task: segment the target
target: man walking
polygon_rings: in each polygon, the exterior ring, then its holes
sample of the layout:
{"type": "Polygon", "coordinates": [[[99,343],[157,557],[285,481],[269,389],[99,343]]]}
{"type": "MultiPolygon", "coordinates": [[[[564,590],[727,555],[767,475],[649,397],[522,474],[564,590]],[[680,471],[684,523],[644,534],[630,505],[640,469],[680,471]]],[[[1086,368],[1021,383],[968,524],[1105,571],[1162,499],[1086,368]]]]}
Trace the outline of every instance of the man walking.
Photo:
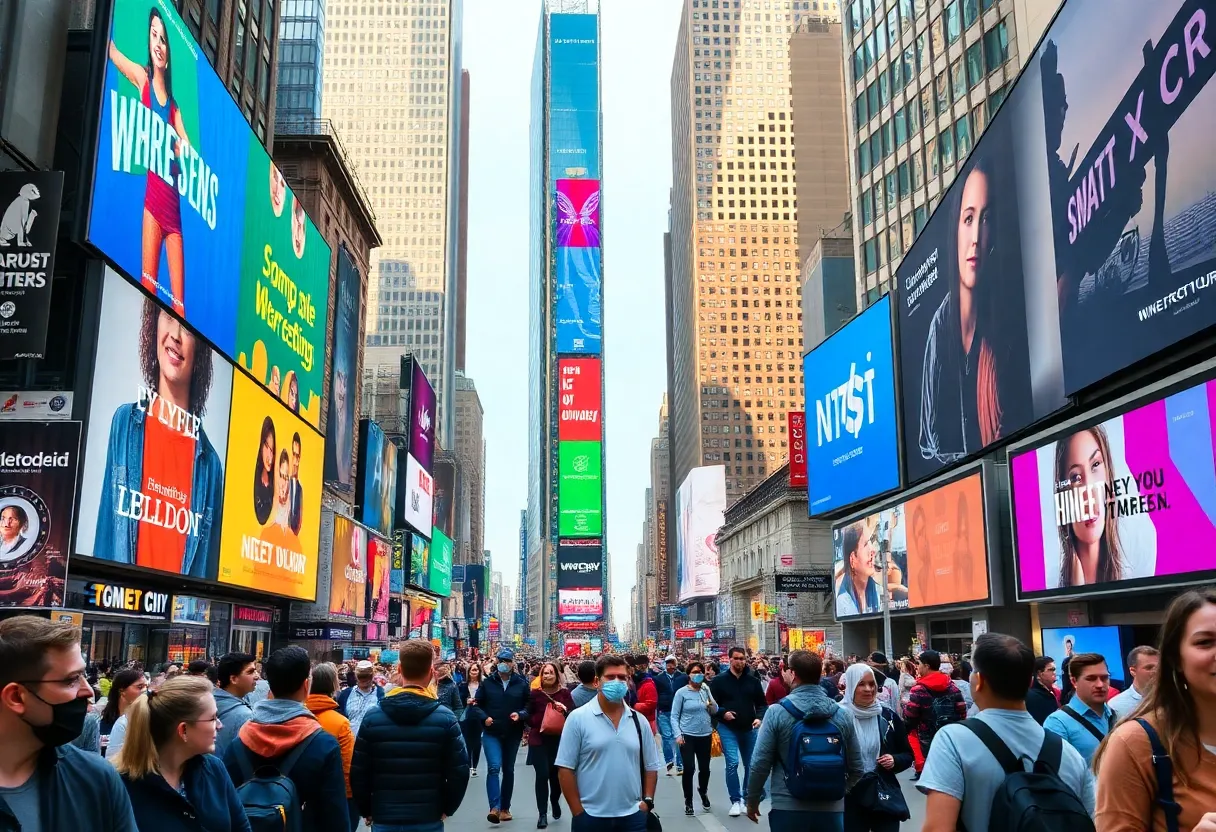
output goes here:
{"type": "Polygon", "coordinates": [[[598,690],[595,685],[595,661],[586,660],[579,663],[577,670],[577,677],[580,684],[572,690],[571,694],[576,708],[585,705],[597,696],[598,690]]]}
{"type": "Polygon", "coordinates": [[[579,832],[645,832],[647,812],[652,811],[660,764],[658,750],[645,718],[625,704],[630,670],[625,658],[607,653],[595,663],[600,692],[588,704],[571,712],[564,727],[556,760],[562,793],[572,812],[571,827],[579,832]]]}
{"type": "Polygon", "coordinates": [[[681,759],[675,744],[673,729],[671,723],[671,713],[675,692],[688,684],[688,676],[678,670],[676,655],[667,655],[665,663],[665,671],[654,676],[658,696],[657,721],[662,740],[663,754],[665,759],[667,776],[673,776],[673,767],[675,775],[682,775],[683,771],[681,759]]]}
{"type": "Polygon", "coordinates": [[[1080,653],[1072,655],[1067,667],[1076,695],[1066,704],[1045,719],[1043,728],[1059,736],[1077,750],[1088,765],[1101,742],[1116,723],[1116,713],[1107,703],[1110,676],[1104,657],[1096,653],[1080,653]]]}
{"type": "Polygon", "coordinates": [[[384,698],[385,690],[374,682],[374,666],[369,660],[358,661],[355,669],[356,685],[342,690],[337,699],[340,713],[350,721],[352,731],[357,738],[362,721],[368,712],[384,698]]]}
{"type": "Polygon", "coordinates": [[[217,717],[223,726],[217,733],[215,755],[222,758],[226,748],[237,736],[241,728],[252,715],[252,708],[247,702],[247,698],[254,690],[259,679],[253,656],[246,653],[228,653],[219,660],[217,668],[218,687],[214,692],[217,708],[217,717]]]}
{"type": "Polygon", "coordinates": [[[939,730],[946,725],[966,719],[967,706],[962,693],[946,674],[941,671],[941,656],[936,650],[926,650],[920,654],[918,668],[918,681],[909,692],[909,700],[904,709],[904,720],[910,745],[913,751],[916,775],[922,771],[934,737],[939,730]]]}
{"type": "Polygon", "coordinates": [[[1138,646],[1128,654],[1127,663],[1133,684],[1109,701],[1108,705],[1116,714],[1119,720],[1126,719],[1138,706],[1155,679],[1160,659],[1159,650],[1150,646],[1138,646]]]}
{"type": "Polygon", "coordinates": [[[514,653],[504,646],[497,654],[497,673],[479,686],[470,717],[480,720],[484,726],[483,745],[488,768],[486,784],[489,809],[486,819],[495,824],[512,819],[510,808],[514,784],[514,767],[524,728],[528,722],[528,706],[531,694],[529,683],[514,671],[514,653]]]}
{"type": "Polygon", "coordinates": [[[757,732],[767,707],[763,688],[758,677],[747,668],[746,651],[736,645],[729,650],[729,670],[716,676],[710,684],[710,690],[719,707],[719,734],[724,758],[727,787],[731,803],[730,816],[737,817],[745,811],[744,797],[748,790],[749,778],[757,732]],[[738,775],[738,767],[741,761],[744,769],[744,779],[741,787],[738,775]]]}
{"type": "Polygon", "coordinates": [[[367,714],[357,738],[351,769],[352,796],[362,817],[367,818],[373,832],[394,832],[408,828],[412,832],[441,832],[444,819],[453,815],[462,802],[469,780],[469,761],[458,721],[451,709],[437,700],[430,690],[435,675],[432,669],[433,653],[430,642],[412,640],[401,643],[398,669],[403,684],[367,714]]]}

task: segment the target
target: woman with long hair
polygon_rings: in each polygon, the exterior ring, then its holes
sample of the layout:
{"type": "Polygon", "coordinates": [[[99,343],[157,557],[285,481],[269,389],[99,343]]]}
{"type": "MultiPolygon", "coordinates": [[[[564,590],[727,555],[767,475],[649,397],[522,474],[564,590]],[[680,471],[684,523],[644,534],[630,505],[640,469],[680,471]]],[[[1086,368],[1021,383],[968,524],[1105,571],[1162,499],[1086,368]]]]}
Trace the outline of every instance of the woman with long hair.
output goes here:
{"type": "Polygon", "coordinates": [[[102,755],[108,758],[114,757],[122,747],[128,724],[125,715],[130,706],[145,694],[149,685],[143,672],[134,668],[126,668],[114,674],[113,681],[100,718],[100,747],[102,755]]]}
{"type": "Polygon", "coordinates": [[[348,718],[341,713],[336,698],[338,690],[338,670],[330,663],[319,663],[312,669],[310,692],[304,704],[315,717],[323,729],[338,741],[342,762],[352,831],[357,829],[359,818],[357,807],[352,800],[350,772],[355,740],[348,718]]]}
{"type": "Polygon", "coordinates": [[[1159,638],[1160,662],[1156,679],[1136,709],[1100,744],[1093,761],[1097,782],[1095,819],[1097,832],[1132,832],[1177,830],[1203,832],[1216,829],[1216,589],[1208,588],[1183,592],[1169,605],[1159,638]],[[1172,795],[1161,793],[1157,784],[1168,781],[1172,795]]]}
{"type": "Polygon", "coordinates": [[[559,664],[550,660],[540,665],[538,676],[539,686],[531,691],[529,710],[528,750],[527,763],[535,768],[535,794],[539,817],[537,823],[537,829],[547,828],[547,810],[551,802],[554,820],[561,818],[560,799],[561,794],[556,761],[561,734],[544,734],[541,730],[546,713],[550,705],[564,717],[575,708],[570,692],[563,684],[559,664]]]}
{"type": "MultiPolygon", "coordinates": [[[[879,688],[872,668],[861,661],[850,666],[845,673],[845,693],[840,705],[852,716],[856,735],[862,754],[863,769],[866,777],[883,779],[887,786],[899,787],[895,775],[909,768],[913,762],[913,756],[902,721],[895,711],[880,704],[877,697],[879,688]]],[[[901,821],[895,816],[873,811],[873,807],[865,805],[860,800],[861,791],[855,788],[846,798],[844,823],[846,832],[897,832],[901,821]]]]}
{"type": "Polygon", "coordinates": [[[485,677],[483,667],[475,661],[471,661],[465,672],[465,681],[458,683],[457,689],[459,697],[466,707],[460,724],[470,761],[470,776],[478,777],[477,768],[480,760],[482,729],[482,725],[473,717],[471,710],[479,688],[485,677]]]}
{"type": "Polygon", "coordinates": [[[1097,509],[1086,519],[1058,526],[1061,556],[1059,586],[1066,587],[1119,581],[1125,579],[1125,558],[1119,535],[1117,518],[1110,509],[1115,492],[1110,443],[1103,425],[1095,425],[1056,442],[1055,479],[1058,489],[1084,493],[1083,503],[1097,509]]]}
{"type": "Polygon", "coordinates": [[[276,436],[274,422],[270,416],[265,416],[261,430],[258,455],[255,467],[255,476],[253,490],[255,516],[259,524],[265,525],[269,519],[275,500],[275,476],[276,436]]]}
{"type": "Polygon", "coordinates": [[[837,592],[836,603],[838,616],[850,616],[880,611],[879,588],[876,575],[874,539],[865,520],[860,520],[844,528],[841,534],[842,560],[843,573],[837,592]]]}
{"type": "Polygon", "coordinates": [[[682,783],[685,802],[685,816],[692,816],[694,812],[692,799],[693,779],[695,773],[699,774],[698,789],[703,808],[709,811],[710,805],[708,793],[713,725],[711,717],[718,712],[718,705],[707,683],[705,664],[699,661],[692,661],[687,668],[689,682],[674,693],[670,719],[676,743],[679,747],[683,765],[682,783]]]}
{"type": "Polygon", "coordinates": [[[188,828],[205,832],[251,832],[250,824],[228,771],[214,754],[217,732],[221,726],[211,684],[203,677],[180,676],[166,681],[159,690],[141,698],[130,707],[128,738],[117,758],[113,761],[127,789],[139,832],[158,832],[188,828]],[[183,824],[183,817],[191,820],[192,824],[183,824]]]}

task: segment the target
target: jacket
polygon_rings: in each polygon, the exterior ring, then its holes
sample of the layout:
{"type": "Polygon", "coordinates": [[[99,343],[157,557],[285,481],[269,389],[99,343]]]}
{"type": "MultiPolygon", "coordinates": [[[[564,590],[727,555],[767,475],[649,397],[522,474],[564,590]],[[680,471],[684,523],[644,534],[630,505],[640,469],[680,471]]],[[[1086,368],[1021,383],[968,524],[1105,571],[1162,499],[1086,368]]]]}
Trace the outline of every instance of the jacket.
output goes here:
{"type": "MultiPolygon", "coordinates": [[[[341,690],[336,698],[338,705],[339,713],[343,716],[349,718],[347,711],[347,705],[353,690],[357,685],[348,687],[341,690]]],[[[378,685],[373,685],[377,702],[381,703],[385,695],[385,689],[378,685]]]]}
{"type": "MultiPolygon", "coordinates": [[[[125,564],[136,564],[137,538],[140,521],[116,511],[115,500],[123,488],[139,491],[143,482],[144,424],[147,415],[132,402],[120,406],[112,417],[106,456],[106,482],[102,488],[93,552],[97,558],[125,564]]],[[[215,581],[218,569],[220,545],[220,519],[222,508],[223,475],[219,455],[201,427],[196,444],[191,486],[190,509],[198,518],[197,534],[187,536],[181,574],[215,581]]]]}
{"type": "Polygon", "coordinates": [[[160,774],[154,773],[140,779],[121,778],[128,792],[140,832],[163,832],[170,829],[186,832],[250,832],[251,827],[232,781],[221,761],[212,755],[201,755],[188,760],[183,771],[184,796],[171,787],[160,774]]]}
{"type": "MultiPolygon", "coordinates": [[[[472,710],[467,703],[472,697],[467,680],[457,683],[457,694],[461,706],[461,710],[457,714],[459,721],[469,721],[472,717],[472,710]]],[[[479,687],[483,682],[478,683],[479,687]]]]}
{"type": "Polygon", "coordinates": [[[438,701],[450,709],[459,721],[462,717],[466,708],[464,703],[466,700],[460,698],[458,684],[449,677],[438,681],[436,689],[438,701]]]}
{"type": "Polygon", "coordinates": [[[463,800],[469,779],[469,761],[458,721],[449,708],[413,687],[394,691],[365,716],[356,740],[351,772],[353,798],[361,816],[372,818],[377,826],[413,825],[439,822],[443,816],[453,816],[463,800]]]}
{"type": "Polygon", "coordinates": [[[245,781],[240,758],[246,753],[252,758],[251,767],[255,770],[263,765],[276,763],[302,742],[311,737],[311,743],[295,764],[290,776],[303,802],[303,832],[350,832],[348,808],[340,747],[337,740],[325,732],[317,718],[300,703],[289,699],[268,699],[258,703],[251,718],[241,729],[237,738],[226,749],[223,760],[234,784],[241,784],[245,781]]]}
{"type": "Polygon", "coordinates": [[[934,722],[932,709],[935,700],[945,696],[952,701],[958,722],[966,719],[966,705],[963,695],[946,674],[939,671],[934,671],[920,678],[910,691],[909,699],[904,710],[904,719],[914,756],[916,771],[921,772],[937,727],[934,722]]]}
{"type": "MultiPolygon", "coordinates": [[[[69,744],[59,748],[44,748],[39,756],[34,776],[39,778],[39,800],[43,832],[79,832],[82,822],[87,824],[92,832],[138,832],[128,795],[116,770],[98,754],[84,751],[69,744]]],[[[20,825],[4,800],[0,796],[0,832],[18,832],[20,825]]]]}
{"type": "MultiPolygon", "coordinates": [[[[529,727],[527,742],[530,747],[542,745],[550,736],[541,734],[541,728],[547,707],[550,703],[550,696],[540,689],[530,690],[529,713],[528,723],[529,727]]],[[[567,710],[565,715],[568,716],[576,708],[570,691],[561,687],[557,692],[552,695],[552,701],[562,704],[567,710]]],[[[556,735],[552,739],[557,740],[556,735]]]]}
{"type": "Polygon", "coordinates": [[[767,705],[774,705],[790,693],[779,675],[770,679],[767,689],[765,691],[765,697],[767,705]]]}
{"type": "Polygon", "coordinates": [[[354,746],[354,736],[348,719],[339,712],[337,703],[332,696],[321,694],[310,694],[304,704],[317,719],[323,729],[338,741],[346,786],[346,797],[351,798],[351,791],[349,775],[354,746]]]}
{"type": "Polygon", "coordinates": [[[644,673],[639,677],[635,677],[636,701],[633,707],[638,712],[647,718],[653,734],[657,729],[656,719],[659,699],[656,684],[651,673],[644,673]]]}
{"type": "Polygon", "coordinates": [[[725,726],[739,734],[752,730],[753,720],[762,719],[767,707],[764,691],[759,679],[755,674],[746,671],[737,679],[729,669],[715,676],[710,683],[710,689],[720,708],[717,715],[719,729],[725,726]],[[735,718],[731,720],[724,720],[726,712],[734,712],[735,718]]]}
{"type": "Polygon", "coordinates": [[[678,671],[670,676],[665,671],[657,674],[652,674],[658,697],[658,712],[667,713],[671,711],[675,692],[689,683],[688,675],[678,671]]]}
{"type": "Polygon", "coordinates": [[[495,736],[504,736],[515,733],[522,734],[523,729],[528,723],[531,689],[529,684],[522,676],[513,673],[510,677],[505,690],[500,676],[496,673],[479,686],[472,710],[477,720],[484,725],[486,718],[493,718],[493,724],[484,727],[484,733],[495,736]],[[513,712],[519,715],[518,722],[512,722],[510,716],[513,712]]]}
{"type": "Polygon", "coordinates": [[[1050,714],[1058,709],[1059,705],[1054,693],[1039,682],[1036,677],[1032,682],[1025,699],[1026,709],[1038,724],[1042,725],[1050,714]]]}
{"type": "Polygon", "coordinates": [[[914,763],[914,756],[910,745],[906,728],[897,711],[889,708],[884,707],[882,717],[887,723],[886,729],[881,738],[880,751],[880,756],[888,754],[892,756],[894,762],[893,773],[898,774],[910,768],[914,763]]]}
{"type": "MultiPolygon", "coordinates": [[[[780,704],[767,710],[756,739],[748,780],[746,802],[750,805],[758,804],[767,781],[773,810],[843,812],[843,801],[820,803],[799,801],[791,796],[785,784],[785,764],[795,724],[794,717],[780,704]]],[[[851,789],[862,776],[864,768],[853,719],[849,712],[830,699],[818,684],[803,684],[796,687],[786,699],[806,715],[827,716],[838,729],[845,744],[847,773],[845,789],[851,789]]]]}
{"type": "Polygon", "coordinates": [[[217,714],[222,726],[216,737],[215,755],[222,759],[227,748],[238,735],[241,728],[252,717],[253,709],[243,700],[220,688],[215,688],[214,695],[217,706],[217,714]]]}

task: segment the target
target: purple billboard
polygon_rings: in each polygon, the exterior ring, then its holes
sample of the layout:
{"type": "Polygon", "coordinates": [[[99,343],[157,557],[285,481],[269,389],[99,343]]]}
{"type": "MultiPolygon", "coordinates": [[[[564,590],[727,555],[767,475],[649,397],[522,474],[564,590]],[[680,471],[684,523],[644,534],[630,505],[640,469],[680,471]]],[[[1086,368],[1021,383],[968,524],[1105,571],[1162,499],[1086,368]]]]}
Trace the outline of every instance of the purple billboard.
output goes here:
{"type": "Polygon", "coordinates": [[[578,179],[558,179],[556,185],[557,245],[561,247],[600,248],[599,218],[600,180],[578,179]]]}
{"type": "Polygon", "coordinates": [[[409,384],[410,396],[410,441],[408,450],[423,469],[430,473],[433,469],[433,454],[435,438],[436,400],[434,390],[417,358],[413,358],[409,384]]]}

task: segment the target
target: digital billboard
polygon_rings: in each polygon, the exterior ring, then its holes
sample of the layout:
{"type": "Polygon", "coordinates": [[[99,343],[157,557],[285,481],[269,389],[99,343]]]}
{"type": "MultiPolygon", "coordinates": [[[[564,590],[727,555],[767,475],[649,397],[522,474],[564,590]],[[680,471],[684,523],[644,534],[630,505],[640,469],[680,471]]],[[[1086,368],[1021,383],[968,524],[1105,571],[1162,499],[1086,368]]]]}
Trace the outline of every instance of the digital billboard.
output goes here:
{"type": "Polygon", "coordinates": [[[364,418],[360,423],[360,459],[356,503],[360,509],[360,519],[367,526],[383,536],[391,535],[394,524],[394,512],[397,484],[398,447],[387,438],[379,423],[364,418]]]}
{"type": "Polygon", "coordinates": [[[559,473],[558,492],[559,536],[582,537],[598,536],[602,534],[602,446],[600,442],[568,442],[559,442],[559,473]]]}
{"type": "Polygon", "coordinates": [[[603,554],[602,541],[598,539],[585,540],[560,541],[558,549],[558,562],[557,589],[602,589],[604,585],[603,574],[603,554]]]}
{"type": "Polygon", "coordinates": [[[1196,383],[1116,415],[1082,419],[1035,448],[1010,452],[1010,471],[1020,599],[1123,590],[1138,586],[1210,580],[1216,567],[1216,427],[1216,380],[1196,383]]]}
{"type": "Polygon", "coordinates": [[[432,593],[445,597],[451,595],[451,576],[453,556],[453,541],[439,529],[435,528],[432,533],[427,574],[427,587],[432,593]]]}
{"type": "Polygon", "coordinates": [[[599,131],[598,18],[593,14],[552,14],[548,16],[550,45],[550,99],[549,126],[550,180],[579,177],[596,179],[600,177],[599,131]]]}
{"type": "Polygon", "coordinates": [[[814,402],[813,423],[806,441],[806,458],[809,513],[814,517],[899,487],[900,482],[899,457],[890,294],[885,295],[802,358],[808,408],[814,402]]]}
{"type": "Polygon", "coordinates": [[[429,585],[430,551],[430,543],[427,538],[416,533],[410,533],[411,548],[410,553],[410,565],[408,582],[412,585],[422,589],[427,589],[429,585]]]}
{"type": "Polygon", "coordinates": [[[725,468],[721,465],[693,468],[677,490],[675,507],[677,555],[678,602],[718,595],[720,586],[719,558],[716,534],[723,524],[726,505],[725,468]]]}
{"type": "MultiPolygon", "coordinates": [[[[80,501],[75,551],[82,556],[216,581],[219,565],[234,369],[177,317],[107,268],[104,277],[81,489],[93,498],[80,501]]],[[[316,433],[308,429],[309,441],[316,441],[316,433]]]]}
{"type": "Polygon", "coordinates": [[[391,575],[391,545],[388,540],[373,534],[369,535],[367,561],[370,568],[371,579],[367,585],[368,607],[368,617],[372,622],[388,622],[391,575]]]}
{"type": "Polygon", "coordinates": [[[348,492],[355,488],[353,469],[354,462],[355,396],[359,380],[356,375],[360,329],[362,318],[362,279],[350,253],[343,243],[338,251],[337,291],[334,314],[334,325],[330,356],[331,376],[326,432],[325,480],[348,492]]]}
{"type": "Polygon", "coordinates": [[[434,482],[433,517],[433,526],[441,530],[449,537],[455,537],[455,507],[457,499],[457,472],[455,463],[450,459],[437,459],[434,464],[433,478],[434,482]]]}
{"type": "Polygon", "coordinates": [[[328,306],[330,249],[283,178],[169,0],[113,0],[111,21],[97,21],[111,33],[100,100],[100,120],[94,160],[88,241],[128,277],[152,293],[313,426],[319,425],[328,306]]]}
{"type": "Polygon", "coordinates": [[[331,554],[332,562],[331,581],[328,611],[333,614],[365,618],[367,611],[366,602],[369,573],[368,556],[368,534],[365,528],[344,515],[334,515],[332,526],[333,532],[331,554]]]}
{"type": "Polygon", "coordinates": [[[484,613],[486,584],[485,577],[485,566],[481,564],[466,564],[465,569],[465,577],[462,587],[462,608],[463,616],[468,622],[480,621],[484,613]]]}
{"type": "Polygon", "coordinates": [[[976,471],[873,513],[833,526],[834,564],[832,582],[837,619],[881,614],[885,590],[892,611],[917,610],[934,607],[986,601],[990,598],[987,537],[982,471],[976,471]]]}
{"type": "Polygon", "coordinates": [[[561,619],[572,621],[592,621],[597,620],[603,616],[603,589],[558,589],[558,614],[561,619]]]}
{"type": "Polygon", "coordinates": [[[233,374],[232,402],[224,492],[222,540],[218,579],[222,582],[306,601],[316,600],[317,564],[324,440],[297,417],[240,372],[233,374]]]}
{"type": "Polygon", "coordinates": [[[1061,628],[1045,628],[1041,630],[1043,654],[1056,660],[1062,679],[1066,661],[1074,655],[1082,653],[1097,653],[1105,658],[1112,679],[1124,681],[1127,677],[1124,661],[1124,654],[1118,626],[1076,626],[1061,628]]]}
{"type": "Polygon", "coordinates": [[[424,538],[429,538],[433,525],[434,478],[408,451],[400,450],[398,462],[398,494],[397,499],[400,509],[400,520],[424,538]],[[400,468],[404,457],[404,469],[400,468]]]}
{"type": "Polygon", "coordinates": [[[602,438],[601,414],[602,402],[602,372],[600,359],[596,358],[580,359],[558,359],[559,392],[558,431],[559,441],[588,441],[599,442],[602,438]]]}
{"type": "Polygon", "coordinates": [[[411,376],[409,389],[410,411],[410,441],[408,450],[427,473],[433,472],[433,460],[435,441],[435,421],[437,417],[436,399],[433,387],[427,378],[424,369],[412,355],[409,359],[411,376]]]}
{"type": "Polygon", "coordinates": [[[597,248],[566,248],[556,248],[557,338],[557,351],[561,353],[598,355],[601,350],[602,334],[601,283],[601,250],[597,248]]]}
{"type": "Polygon", "coordinates": [[[556,217],[556,243],[557,247],[600,248],[601,243],[599,225],[600,183],[599,179],[559,179],[556,183],[555,211],[556,217]]]}

